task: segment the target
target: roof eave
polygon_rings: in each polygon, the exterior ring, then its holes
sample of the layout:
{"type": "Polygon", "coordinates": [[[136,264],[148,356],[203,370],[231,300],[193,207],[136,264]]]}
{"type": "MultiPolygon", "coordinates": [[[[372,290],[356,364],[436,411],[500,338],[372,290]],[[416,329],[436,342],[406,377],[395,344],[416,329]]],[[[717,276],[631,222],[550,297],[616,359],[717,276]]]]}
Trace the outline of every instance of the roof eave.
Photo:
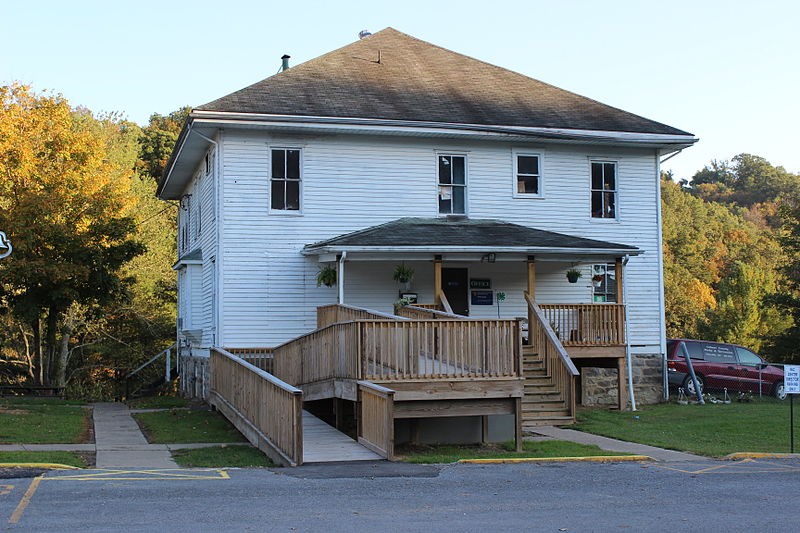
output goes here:
{"type": "Polygon", "coordinates": [[[505,139],[512,137],[539,138],[543,140],[614,144],[637,145],[651,147],[688,147],[700,140],[690,133],[667,134],[615,131],[587,130],[541,127],[531,127],[411,121],[372,118],[313,116],[242,113],[219,111],[195,111],[191,114],[195,121],[219,127],[238,125],[263,128],[296,128],[321,130],[330,129],[354,133],[389,134],[400,134],[469,136],[496,137],[505,139]]]}
{"type": "Polygon", "coordinates": [[[564,247],[536,247],[514,246],[493,246],[488,248],[484,246],[437,246],[433,245],[417,246],[348,246],[324,245],[320,246],[308,245],[302,250],[302,254],[308,256],[328,254],[355,253],[431,253],[435,254],[456,253],[485,253],[489,251],[496,253],[513,253],[531,255],[610,256],[636,256],[645,252],[637,247],[614,248],[586,248],[564,247]]]}

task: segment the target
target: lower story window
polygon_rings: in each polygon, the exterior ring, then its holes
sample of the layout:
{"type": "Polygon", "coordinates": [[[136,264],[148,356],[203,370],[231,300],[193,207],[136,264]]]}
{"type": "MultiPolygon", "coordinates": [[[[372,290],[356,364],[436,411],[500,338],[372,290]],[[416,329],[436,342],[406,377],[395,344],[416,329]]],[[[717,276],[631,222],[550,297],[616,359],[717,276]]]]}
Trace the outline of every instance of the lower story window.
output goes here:
{"type": "Polygon", "coordinates": [[[614,263],[609,263],[605,264],[595,264],[592,268],[593,301],[597,303],[614,303],[618,302],[617,293],[616,272],[614,263]]]}

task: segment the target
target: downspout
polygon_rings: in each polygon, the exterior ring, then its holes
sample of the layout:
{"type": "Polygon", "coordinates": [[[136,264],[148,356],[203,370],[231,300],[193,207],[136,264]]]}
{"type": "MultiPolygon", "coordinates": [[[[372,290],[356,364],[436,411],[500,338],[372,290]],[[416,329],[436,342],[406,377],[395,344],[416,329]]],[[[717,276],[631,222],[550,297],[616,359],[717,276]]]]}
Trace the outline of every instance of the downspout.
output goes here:
{"type": "Polygon", "coordinates": [[[625,328],[625,343],[626,361],[628,386],[631,405],[631,411],[636,411],[636,403],[634,394],[632,365],[632,357],[631,357],[629,325],[630,325],[628,307],[629,309],[629,301],[627,295],[627,276],[624,274],[625,268],[630,258],[627,254],[622,261],[623,279],[622,287],[623,293],[624,310],[625,328]]]}
{"type": "Polygon", "coordinates": [[[344,266],[347,255],[347,251],[343,251],[339,258],[338,273],[337,272],[338,292],[338,304],[344,304],[344,286],[345,270],[344,266]]]}
{"type": "MultiPolygon", "coordinates": [[[[662,205],[661,200],[660,169],[661,163],[659,151],[655,151],[656,206],[658,245],[658,275],[659,325],[659,347],[662,360],[662,400],[669,401],[668,371],[667,369],[666,346],[665,309],[664,282],[663,240],[662,219],[662,205]]],[[[677,155],[680,151],[672,155],[677,155]]]]}

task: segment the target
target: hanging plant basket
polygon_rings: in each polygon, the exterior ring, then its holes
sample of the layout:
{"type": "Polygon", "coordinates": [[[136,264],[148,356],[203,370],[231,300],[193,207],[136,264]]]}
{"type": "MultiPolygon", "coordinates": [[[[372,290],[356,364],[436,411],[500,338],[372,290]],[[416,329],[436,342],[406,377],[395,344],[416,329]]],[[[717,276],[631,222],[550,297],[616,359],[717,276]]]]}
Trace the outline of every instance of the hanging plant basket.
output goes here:
{"type": "Polygon", "coordinates": [[[323,285],[327,287],[333,287],[337,282],[337,272],[335,268],[331,266],[325,266],[319,270],[318,274],[316,279],[318,287],[323,285]]]}
{"type": "Polygon", "coordinates": [[[405,284],[410,283],[413,278],[414,274],[414,269],[407,266],[403,263],[396,266],[393,275],[393,279],[398,282],[405,284]]]}
{"type": "Polygon", "coordinates": [[[577,283],[578,279],[582,277],[582,273],[578,270],[574,269],[571,269],[566,272],[566,276],[569,283],[577,283]]]}

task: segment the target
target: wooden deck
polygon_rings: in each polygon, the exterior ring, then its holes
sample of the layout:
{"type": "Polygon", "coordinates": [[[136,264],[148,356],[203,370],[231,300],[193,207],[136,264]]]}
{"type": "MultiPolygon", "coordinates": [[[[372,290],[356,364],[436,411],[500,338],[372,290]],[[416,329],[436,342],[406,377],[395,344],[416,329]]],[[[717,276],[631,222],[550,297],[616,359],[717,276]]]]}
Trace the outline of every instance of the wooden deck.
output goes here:
{"type": "Polygon", "coordinates": [[[549,306],[545,312],[526,294],[532,319],[528,334],[530,345],[523,350],[520,320],[471,319],[429,308],[406,307],[398,317],[349,306],[326,306],[318,309],[318,329],[273,348],[237,349],[238,355],[219,349],[212,349],[212,403],[233,420],[255,445],[283,464],[393,458],[395,420],[419,418],[514,415],[516,446],[521,447],[522,429],[544,423],[569,423],[574,420],[577,370],[564,346],[591,358],[597,349],[606,357],[618,355],[624,331],[624,315],[619,306],[549,306]],[[302,409],[303,402],[327,399],[353,402],[359,431],[357,442],[302,409]],[[559,331],[566,333],[567,339],[560,338],[559,331]]]}
{"type": "Polygon", "coordinates": [[[333,462],[382,460],[383,458],[313,415],[307,411],[303,411],[302,415],[303,437],[303,464],[314,463],[333,462]]]}

